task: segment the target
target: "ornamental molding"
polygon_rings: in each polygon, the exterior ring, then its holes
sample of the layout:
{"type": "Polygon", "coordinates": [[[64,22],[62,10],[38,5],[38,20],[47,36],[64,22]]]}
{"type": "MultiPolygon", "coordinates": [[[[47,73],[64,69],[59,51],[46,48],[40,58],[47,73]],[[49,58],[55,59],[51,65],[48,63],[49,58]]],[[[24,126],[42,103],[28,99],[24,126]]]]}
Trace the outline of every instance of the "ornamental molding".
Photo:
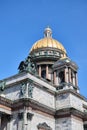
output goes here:
{"type": "Polygon", "coordinates": [[[51,130],[53,129],[49,126],[48,126],[46,122],[42,122],[44,123],[39,123],[37,126],[38,130],[42,130],[40,129],[47,130],[51,130]]]}

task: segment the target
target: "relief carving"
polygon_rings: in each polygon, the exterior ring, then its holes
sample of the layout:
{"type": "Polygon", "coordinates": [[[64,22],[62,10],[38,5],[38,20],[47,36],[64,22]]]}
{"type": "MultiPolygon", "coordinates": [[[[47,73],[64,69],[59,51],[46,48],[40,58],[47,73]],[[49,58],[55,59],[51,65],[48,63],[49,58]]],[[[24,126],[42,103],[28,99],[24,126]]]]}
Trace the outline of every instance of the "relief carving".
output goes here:
{"type": "Polygon", "coordinates": [[[33,89],[34,87],[32,83],[31,82],[28,86],[28,96],[31,98],[33,98],[33,89]]]}
{"type": "Polygon", "coordinates": [[[20,92],[20,96],[23,97],[28,97],[33,98],[33,90],[34,86],[33,85],[33,81],[29,81],[31,80],[27,81],[26,83],[26,81],[21,84],[20,92]]]}
{"type": "Polygon", "coordinates": [[[27,87],[27,84],[26,83],[22,83],[21,87],[20,94],[22,97],[25,96],[27,87]]]}
{"type": "Polygon", "coordinates": [[[42,123],[39,123],[37,126],[38,130],[51,130],[53,129],[49,126],[48,126],[46,122],[42,123]]]}

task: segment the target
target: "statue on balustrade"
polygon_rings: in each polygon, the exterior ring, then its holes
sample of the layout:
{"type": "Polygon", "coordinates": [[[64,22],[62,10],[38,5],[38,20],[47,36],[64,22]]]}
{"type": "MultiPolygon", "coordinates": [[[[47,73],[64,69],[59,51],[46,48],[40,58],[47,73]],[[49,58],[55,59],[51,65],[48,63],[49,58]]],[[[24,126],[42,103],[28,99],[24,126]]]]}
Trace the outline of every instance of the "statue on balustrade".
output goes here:
{"type": "Polygon", "coordinates": [[[0,84],[0,92],[3,91],[4,91],[6,83],[5,81],[1,81],[0,84]]]}
{"type": "Polygon", "coordinates": [[[20,62],[18,69],[20,74],[21,71],[22,72],[26,71],[30,72],[34,74],[36,74],[36,64],[32,62],[32,57],[30,55],[24,60],[26,61],[21,61],[21,64],[20,62]]]}

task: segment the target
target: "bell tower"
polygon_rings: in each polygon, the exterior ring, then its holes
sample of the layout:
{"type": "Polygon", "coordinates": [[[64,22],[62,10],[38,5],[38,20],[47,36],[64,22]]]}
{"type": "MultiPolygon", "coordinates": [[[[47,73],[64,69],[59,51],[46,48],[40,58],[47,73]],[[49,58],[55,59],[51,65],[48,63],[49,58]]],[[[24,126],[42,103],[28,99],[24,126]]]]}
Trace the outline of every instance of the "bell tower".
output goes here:
{"type": "Polygon", "coordinates": [[[78,66],[75,64],[77,63],[75,63],[67,57],[66,58],[62,58],[56,62],[54,63],[53,68],[54,81],[54,85],[55,85],[57,90],[66,89],[72,89],[76,91],[77,92],[79,92],[78,84],[77,75],[78,66]]]}

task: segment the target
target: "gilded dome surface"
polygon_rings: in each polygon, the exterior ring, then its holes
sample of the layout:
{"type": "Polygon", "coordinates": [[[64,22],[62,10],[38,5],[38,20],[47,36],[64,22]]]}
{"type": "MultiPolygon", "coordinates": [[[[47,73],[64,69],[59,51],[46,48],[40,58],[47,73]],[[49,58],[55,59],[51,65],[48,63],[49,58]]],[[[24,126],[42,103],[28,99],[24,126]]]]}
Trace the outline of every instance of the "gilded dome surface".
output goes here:
{"type": "Polygon", "coordinates": [[[62,44],[58,41],[54,39],[49,37],[46,37],[36,42],[31,49],[31,51],[37,50],[37,49],[50,47],[51,48],[55,48],[60,50],[66,53],[66,51],[62,44]]]}
{"type": "Polygon", "coordinates": [[[37,41],[32,47],[30,51],[30,52],[34,51],[38,49],[45,48],[49,48],[47,47],[52,48],[55,49],[53,48],[63,51],[65,54],[66,52],[66,51],[62,44],[58,41],[52,38],[52,30],[48,27],[47,27],[44,32],[44,38],[37,41]]]}

